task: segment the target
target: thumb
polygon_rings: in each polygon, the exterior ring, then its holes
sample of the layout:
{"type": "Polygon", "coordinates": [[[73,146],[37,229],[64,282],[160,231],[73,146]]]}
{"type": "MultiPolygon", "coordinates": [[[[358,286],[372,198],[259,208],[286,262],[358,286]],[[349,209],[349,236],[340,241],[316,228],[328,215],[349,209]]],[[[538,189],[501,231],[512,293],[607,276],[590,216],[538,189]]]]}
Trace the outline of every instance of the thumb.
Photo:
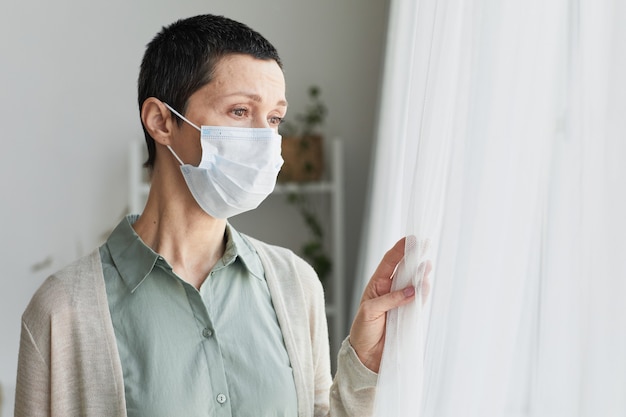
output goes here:
{"type": "Polygon", "coordinates": [[[364,308],[366,315],[366,320],[374,320],[389,311],[402,305],[406,304],[414,299],[415,293],[415,288],[412,286],[408,286],[403,289],[394,291],[384,295],[369,300],[364,303],[368,306],[364,308]]]}

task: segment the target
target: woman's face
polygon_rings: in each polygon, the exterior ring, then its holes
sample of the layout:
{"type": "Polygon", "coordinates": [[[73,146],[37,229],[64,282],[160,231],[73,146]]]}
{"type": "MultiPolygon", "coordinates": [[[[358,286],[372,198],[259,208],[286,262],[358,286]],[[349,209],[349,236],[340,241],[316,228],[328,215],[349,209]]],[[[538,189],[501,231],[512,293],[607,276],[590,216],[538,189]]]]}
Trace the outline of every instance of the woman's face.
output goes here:
{"type": "MultiPolygon", "coordinates": [[[[248,55],[235,54],[226,56],[217,63],[212,81],[190,96],[185,117],[197,126],[226,126],[256,128],[272,128],[277,130],[287,111],[287,102],[285,96],[285,80],[282,70],[274,60],[261,60],[248,55]]],[[[185,163],[198,164],[201,157],[201,148],[198,130],[183,122],[175,146],[176,152],[185,163]]]]}

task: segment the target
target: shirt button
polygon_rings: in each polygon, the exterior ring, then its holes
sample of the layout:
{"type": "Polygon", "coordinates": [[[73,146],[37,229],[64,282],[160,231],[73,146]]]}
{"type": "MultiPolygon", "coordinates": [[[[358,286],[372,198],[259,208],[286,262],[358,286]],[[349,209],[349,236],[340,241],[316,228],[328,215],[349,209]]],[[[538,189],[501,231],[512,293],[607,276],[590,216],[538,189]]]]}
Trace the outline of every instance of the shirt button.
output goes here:
{"type": "Polygon", "coordinates": [[[224,404],[226,401],[227,400],[226,395],[222,394],[218,394],[216,398],[217,402],[221,404],[224,404]]]}
{"type": "Polygon", "coordinates": [[[212,336],[212,332],[211,329],[207,328],[204,328],[202,331],[202,333],[203,337],[208,338],[212,336]]]}

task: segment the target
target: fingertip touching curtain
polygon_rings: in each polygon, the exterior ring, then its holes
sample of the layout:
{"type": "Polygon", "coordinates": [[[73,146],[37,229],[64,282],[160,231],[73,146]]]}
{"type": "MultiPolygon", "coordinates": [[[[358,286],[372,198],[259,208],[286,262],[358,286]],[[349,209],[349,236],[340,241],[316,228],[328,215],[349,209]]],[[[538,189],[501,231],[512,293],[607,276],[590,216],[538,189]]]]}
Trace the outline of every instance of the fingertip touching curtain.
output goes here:
{"type": "MultiPolygon", "coordinates": [[[[626,289],[626,90],[625,6],[617,0],[567,0],[511,2],[496,0],[392,0],[378,131],[365,240],[361,253],[360,276],[368,277],[385,250],[401,235],[408,235],[405,257],[394,276],[394,288],[421,284],[427,262],[432,265],[430,294],[426,300],[389,312],[385,348],[377,390],[375,415],[382,417],[407,416],[543,416],[626,416],[626,303],[621,302],[626,289]]],[[[364,283],[355,287],[355,304],[364,283]]]]}

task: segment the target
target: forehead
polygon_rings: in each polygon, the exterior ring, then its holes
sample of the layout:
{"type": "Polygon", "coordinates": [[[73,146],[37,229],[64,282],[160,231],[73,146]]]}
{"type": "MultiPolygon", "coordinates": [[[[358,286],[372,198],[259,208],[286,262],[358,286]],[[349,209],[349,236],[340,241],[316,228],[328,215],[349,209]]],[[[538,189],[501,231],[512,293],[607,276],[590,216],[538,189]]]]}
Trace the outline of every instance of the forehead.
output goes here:
{"type": "Polygon", "coordinates": [[[250,55],[238,54],[232,54],[225,56],[218,61],[214,69],[212,79],[209,84],[216,90],[220,90],[243,89],[253,91],[257,94],[263,93],[264,96],[273,96],[280,95],[284,96],[285,92],[285,81],[283,72],[277,62],[271,59],[258,59],[250,55]]]}

